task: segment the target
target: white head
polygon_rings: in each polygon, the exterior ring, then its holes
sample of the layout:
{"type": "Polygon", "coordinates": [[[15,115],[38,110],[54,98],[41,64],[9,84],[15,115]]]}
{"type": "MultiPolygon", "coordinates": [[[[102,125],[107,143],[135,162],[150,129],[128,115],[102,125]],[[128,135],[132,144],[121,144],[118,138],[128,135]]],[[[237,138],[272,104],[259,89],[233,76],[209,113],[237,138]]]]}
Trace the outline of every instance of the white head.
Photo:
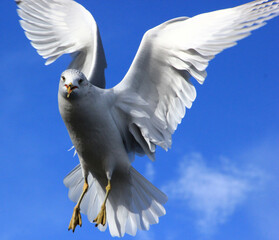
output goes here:
{"type": "Polygon", "coordinates": [[[71,99],[84,95],[88,92],[88,85],[90,84],[87,79],[83,73],[77,70],[73,69],[66,69],[61,75],[59,87],[59,92],[64,98],[71,99]]]}

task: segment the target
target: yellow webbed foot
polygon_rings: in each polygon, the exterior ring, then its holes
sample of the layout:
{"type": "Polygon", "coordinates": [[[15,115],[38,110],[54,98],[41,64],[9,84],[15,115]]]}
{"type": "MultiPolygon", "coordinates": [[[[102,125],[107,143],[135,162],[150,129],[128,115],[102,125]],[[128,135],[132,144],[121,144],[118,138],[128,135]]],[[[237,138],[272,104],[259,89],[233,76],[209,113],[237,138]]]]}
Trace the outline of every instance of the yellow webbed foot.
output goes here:
{"type": "Polygon", "coordinates": [[[92,221],[97,224],[95,224],[96,228],[99,224],[102,224],[104,226],[106,223],[106,208],[105,204],[103,204],[99,213],[95,219],[92,221]]]}
{"type": "Polygon", "coordinates": [[[79,225],[81,228],[82,224],[82,223],[80,211],[79,207],[76,206],[74,209],[72,217],[69,225],[68,230],[72,230],[74,232],[77,225],[79,225]]]}

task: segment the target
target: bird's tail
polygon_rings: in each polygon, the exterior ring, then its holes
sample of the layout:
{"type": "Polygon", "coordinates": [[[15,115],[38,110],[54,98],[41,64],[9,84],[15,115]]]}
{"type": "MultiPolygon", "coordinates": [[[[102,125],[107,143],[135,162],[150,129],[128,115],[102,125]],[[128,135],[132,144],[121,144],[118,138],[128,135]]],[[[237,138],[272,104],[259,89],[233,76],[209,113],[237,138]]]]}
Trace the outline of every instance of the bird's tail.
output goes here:
{"type": "MultiPolygon", "coordinates": [[[[106,205],[107,219],[107,223],[105,226],[99,225],[98,228],[104,232],[108,224],[111,235],[121,237],[125,235],[125,233],[132,235],[136,235],[137,229],[142,230],[148,230],[151,224],[159,223],[159,217],[165,215],[166,212],[163,206],[167,201],[167,196],[153,185],[132,167],[131,166],[129,174],[125,175],[115,172],[114,173],[111,180],[111,190],[106,205]]],[[[96,178],[89,174],[88,178],[89,188],[82,201],[81,206],[81,212],[87,215],[90,222],[93,222],[101,208],[105,195],[105,187],[107,183],[106,179],[96,178]]],[[[82,192],[83,185],[84,181],[80,165],[78,165],[72,172],[65,177],[64,182],[65,186],[69,189],[69,197],[72,201],[77,202],[82,192]]]]}

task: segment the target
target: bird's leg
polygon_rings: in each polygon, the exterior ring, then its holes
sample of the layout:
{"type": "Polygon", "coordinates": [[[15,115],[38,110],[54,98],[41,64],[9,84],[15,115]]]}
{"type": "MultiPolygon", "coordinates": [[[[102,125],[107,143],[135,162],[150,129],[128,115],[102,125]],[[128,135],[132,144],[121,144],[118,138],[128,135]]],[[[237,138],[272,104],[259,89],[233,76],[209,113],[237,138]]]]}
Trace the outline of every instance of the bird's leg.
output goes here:
{"type": "Polygon", "coordinates": [[[82,226],[82,222],[80,212],[80,205],[83,198],[88,189],[88,184],[86,176],[85,179],[83,187],[83,191],[75,207],[74,208],[72,217],[69,225],[68,230],[72,230],[74,232],[77,225],[82,226]]]}
{"type": "Polygon", "coordinates": [[[106,187],[106,193],[104,201],[101,207],[101,209],[99,213],[96,218],[95,218],[93,222],[97,223],[95,224],[96,228],[99,224],[102,224],[104,226],[106,223],[106,202],[108,198],[111,188],[111,184],[109,179],[108,181],[108,185],[106,187]]]}

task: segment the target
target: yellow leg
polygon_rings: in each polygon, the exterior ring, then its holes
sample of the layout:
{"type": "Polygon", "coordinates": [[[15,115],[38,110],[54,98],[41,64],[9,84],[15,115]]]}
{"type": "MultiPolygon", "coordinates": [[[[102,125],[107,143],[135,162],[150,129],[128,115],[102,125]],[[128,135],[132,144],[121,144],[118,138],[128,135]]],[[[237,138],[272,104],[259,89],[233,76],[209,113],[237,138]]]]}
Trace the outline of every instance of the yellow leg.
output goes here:
{"type": "Polygon", "coordinates": [[[104,201],[101,207],[101,209],[99,213],[96,218],[95,218],[93,222],[97,223],[96,224],[95,226],[97,227],[100,223],[101,224],[104,226],[106,223],[106,202],[109,195],[111,188],[111,184],[109,179],[108,181],[108,185],[106,187],[106,193],[104,201]]]}
{"type": "Polygon", "coordinates": [[[69,225],[68,230],[72,230],[74,232],[77,225],[82,226],[82,222],[80,212],[80,205],[83,198],[88,189],[88,183],[86,177],[85,179],[84,185],[83,187],[83,191],[75,207],[74,208],[72,217],[69,225]]]}

